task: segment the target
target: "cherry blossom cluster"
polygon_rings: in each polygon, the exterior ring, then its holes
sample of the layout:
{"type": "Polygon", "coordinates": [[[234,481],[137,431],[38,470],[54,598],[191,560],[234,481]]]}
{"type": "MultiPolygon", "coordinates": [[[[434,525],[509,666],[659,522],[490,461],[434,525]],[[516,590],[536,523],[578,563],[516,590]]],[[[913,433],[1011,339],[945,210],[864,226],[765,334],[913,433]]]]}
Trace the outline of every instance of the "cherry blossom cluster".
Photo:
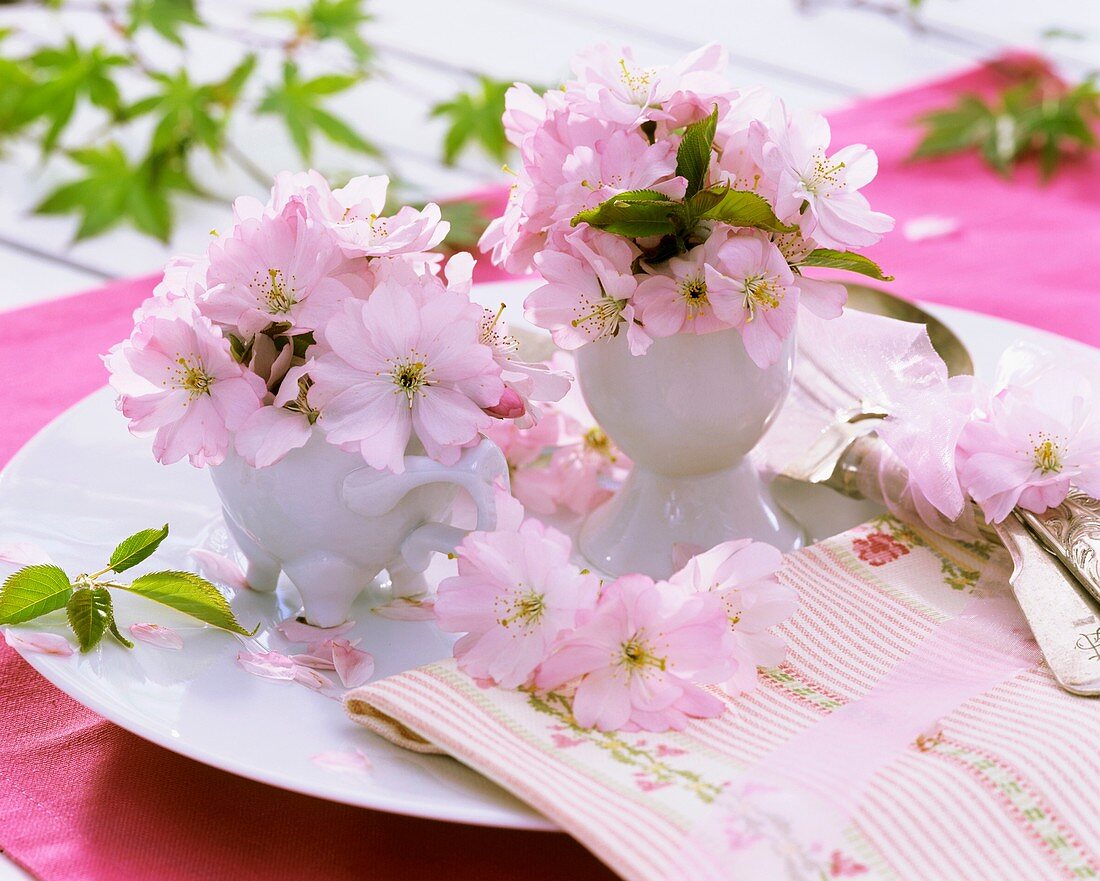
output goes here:
{"type": "Polygon", "coordinates": [[[994,384],[986,386],[969,377],[957,377],[915,392],[903,399],[877,432],[910,472],[908,491],[917,510],[937,512],[950,521],[965,521],[970,515],[970,498],[980,506],[988,522],[1002,522],[1017,506],[1039,514],[1062,503],[1073,486],[1092,497],[1100,497],[1100,390],[1087,371],[1078,367],[1068,353],[1056,353],[1030,344],[1012,345],[1001,358],[994,384]]]}
{"type": "Polygon", "coordinates": [[[768,630],[788,618],[796,607],[796,593],[775,577],[783,556],[772,546],[747,540],[727,542],[695,557],[665,582],[634,573],[606,583],[571,563],[572,543],[567,536],[525,515],[514,499],[502,498],[497,532],[471,532],[458,548],[458,574],[440,583],[435,603],[435,617],[442,630],[463,634],[454,647],[455,657],[461,670],[483,684],[569,694],[577,724],[602,730],[681,730],[690,719],[718,716],[726,705],[708,686],[717,686],[734,695],[755,687],[758,666],[773,667],[785,658],[785,642],[768,630]]]}
{"type": "MultiPolygon", "coordinates": [[[[584,515],[606,501],[627,476],[632,463],[599,426],[587,407],[578,387],[575,383],[561,400],[544,406],[538,424],[526,429],[514,421],[500,420],[489,427],[485,433],[504,453],[511,473],[511,492],[528,511],[538,515],[584,515]]],[[[549,362],[555,373],[571,374],[574,368],[570,354],[558,351],[549,362]]]]}
{"type": "Polygon", "coordinates": [[[552,332],[558,345],[568,350],[625,332],[632,352],[642,354],[655,338],[738,328],[752,359],[763,367],[775,361],[794,326],[799,302],[824,318],[839,316],[846,297],[844,286],[806,276],[806,266],[829,266],[884,278],[876,264],[852,251],[874,244],[894,225],[890,217],[872,210],[859,190],[876,176],[877,156],[864,145],[850,145],[830,154],[830,127],[821,115],[789,112],[781,102],[763,90],[737,91],[724,75],[728,60],[723,48],[711,44],[666,67],[642,67],[629,51],[600,46],[576,56],[572,80],[542,95],[519,83],[507,92],[504,122],[509,140],[519,149],[519,164],[505,213],[491,224],[480,243],[496,263],[514,274],[538,269],[546,283],[527,299],[528,318],[552,332]]]}
{"type": "Polygon", "coordinates": [[[104,357],[120,406],[134,433],[152,435],[155,458],[166,464],[187,457],[194,466],[220,463],[232,449],[254,467],[270,466],[320,432],[329,443],[360,453],[371,467],[400,472],[409,447],[450,465],[497,421],[533,424],[538,413],[531,400],[558,400],[569,387],[568,378],[518,360],[515,343],[494,315],[469,298],[473,259],[463,253],[444,263],[436,249],[449,229],[435,204],[384,214],[388,179],[361,176],[334,190],[318,172],[279,174],[266,204],[248,197],[235,201],[233,228],[214,238],[204,255],[171,260],[153,296],[136,311],[133,334],[104,357]]]}

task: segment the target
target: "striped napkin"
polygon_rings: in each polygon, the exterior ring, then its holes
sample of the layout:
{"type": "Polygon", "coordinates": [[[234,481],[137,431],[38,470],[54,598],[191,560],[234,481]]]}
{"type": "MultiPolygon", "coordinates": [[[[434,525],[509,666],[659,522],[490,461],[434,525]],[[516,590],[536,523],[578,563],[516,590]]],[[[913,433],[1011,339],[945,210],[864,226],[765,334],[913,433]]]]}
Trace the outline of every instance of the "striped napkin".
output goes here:
{"type": "Polygon", "coordinates": [[[781,577],[800,592],[800,611],[782,628],[790,647],[785,665],[761,672],[756,691],[732,700],[721,718],[694,722],[683,733],[602,733],[578,728],[571,719],[569,695],[484,690],[445,661],[351,691],[345,705],[353,720],[411,750],[445,753],[474,768],[552,819],[629,881],[808,879],[1077,879],[1098,877],[1100,861],[1100,704],[1071,696],[1056,687],[1008,593],[1009,560],[994,542],[959,543],[885,516],[789,556],[781,577]]]}

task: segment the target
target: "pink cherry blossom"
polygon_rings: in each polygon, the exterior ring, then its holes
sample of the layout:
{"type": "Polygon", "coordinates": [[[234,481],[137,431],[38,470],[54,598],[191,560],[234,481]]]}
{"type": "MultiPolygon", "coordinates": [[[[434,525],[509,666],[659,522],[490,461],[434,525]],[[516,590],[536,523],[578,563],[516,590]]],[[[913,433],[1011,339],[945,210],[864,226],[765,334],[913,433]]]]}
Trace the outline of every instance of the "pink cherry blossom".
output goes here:
{"type": "Polygon", "coordinates": [[[345,254],[352,257],[366,256],[373,257],[426,252],[440,244],[449,230],[449,224],[441,220],[441,213],[438,205],[429,202],[422,210],[404,205],[392,216],[383,216],[389,179],[385,176],[373,177],[355,177],[344,187],[332,191],[333,206],[326,212],[325,219],[338,238],[345,254]]]}
{"type": "Polygon", "coordinates": [[[577,680],[572,712],[579,725],[607,731],[624,729],[661,731],[684,728],[690,719],[718,716],[724,709],[723,702],[700,686],[725,682],[735,669],[734,642],[728,627],[725,610],[718,598],[705,593],[688,594],[642,575],[626,575],[605,586],[595,610],[582,617],[578,627],[558,645],[553,654],[543,662],[535,682],[539,688],[552,690],[577,680]]]}
{"type": "Polygon", "coordinates": [[[555,191],[554,208],[551,217],[554,222],[568,222],[580,211],[592,208],[620,193],[633,190],[652,190],[674,198],[682,198],[687,184],[685,179],[673,176],[676,165],[675,149],[671,141],[658,141],[651,144],[639,130],[615,131],[590,146],[579,146],[564,160],[561,171],[563,181],[555,191]]]}
{"type": "Polygon", "coordinates": [[[557,402],[571,389],[572,374],[551,368],[548,364],[524,362],[518,356],[519,344],[500,320],[504,304],[496,314],[488,309],[484,310],[478,339],[492,350],[494,359],[501,368],[501,378],[507,388],[499,403],[487,411],[500,419],[513,419],[519,428],[531,428],[539,419],[542,411],[531,402],[557,402]]]}
{"type": "MultiPolygon", "coordinates": [[[[589,512],[610,497],[612,488],[623,480],[632,464],[595,422],[585,403],[578,387],[574,386],[561,401],[549,407],[541,422],[534,429],[506,433],[494,426],[486,433],[500,445],[512,470],[511,491],[524,506],[535,513],[551,515],[563,509],[579,515],[589,512]]],[[[564,372],[572,362],[567,353],[557,353],[550,365],[564,372]]]]}
{"type": "Polygon", "coordinates": [[[599,45],[577,54],[573,62],[574,80],[566,85],[566,100],[576,112],[633,127],[646,120],[674,120],[683,125],[691,111],[708,110],[714,98],[727,89],[723,75],[729,61],[725,51],[719,44],[709,44],[668,66],[644,67],[637,63],[630,48],[623,47],[617,51],[606,45],[599,45]]]}
{"type": "Polygon", "coordinates": [[[294,202],[303,204],[311,218],[333,232],[342,250],[349,257],[369,256],[373,257],[424,252],[438,246],[449,229],[449,224],[441,221],[440,209],[434,204],[427,204],[422,211],[405,206],[392,216],[384,216],[389,180],[387,176],[359,176],[351,179],[343,188],[331,189],[326,179],[315,170],[296,173],[283,172],[278,175],[266,206],[253,199],[238,199],[234,206],[238,221],[276,215],[294,202]]]}
{"type": "Polygon", "coordinates": [[[184,640],[178,632],[169,627],[151,623],[139,623],[131,625],[129,629],[130,634],[137,640],[162,648],[172,650],[182,650],[184,646],[184,640]]]}
{"type": "Polygon", "coordinates": [[[686,566],[669,579],[671,583],[692,592],[710,592],[723,603],[735,645],[734,656],[736,664],[733,674],[724,684],[725,690],[734,695],[752,690],[757,684],[757,667],[777,667],[785,658],[786,646],[783,638],[769,630],[788,619],[797,607],[797,592],[779,581],[776,574],[782,562],[782,552],[770,545],[745,539],[726,542],[691,559],[686,566]]]}
{"type": "Polygon", "coordinates": [[[120,393],[118,406],[130,422],[130,430],[136,434],[154,433],[153,452],[158,461],[168,465],[186,456],[196,467],[222,462],[228,449],[231,434],[260,406],[265,392],[263,380],[244,369],[231,357],[229,344],[206,318],[198,317],[193,320],[152,316],[139,323],[129,339],[104,360],[111,372],[111,382],[120,393]]]}
{"type": "Polygon", "coordinates": [[[313,435],[313,425],[320,413],[309,403],[308,394],[311,381],[308,375],[314,364],[310,362],[290,368],[271,404],[258,409],[241,425],[235,436],[235,449],[250,466],[257,468],[267,467],[281,461],[290,451],[304,446],[313,435]]]}
{"type": "Polygon", "coordinates": [[[872,245],[878,242],[883,234],[893,228],[893,218],[871,209],[865,197],[858,191],[875,177],[878,167],[876,154],[863,144],[846,146],[831,156],[826,154],[831,138],[828,122],[818,113],[797,113],[791,115],[788,125],[771,128],[761,147],[760,163],[768,177],[775,182],[778,193],[775,209],[781,220],[798,223],[806,236],[811,235],[824,247],[844,250],[872,245]]]}
{"type": "MultiPolygon", "coordinates": [[[[539,254],[536,263],[546,283],[530,294],[525,302],[526,317],[537,326],[550,330],[556,344],[565,349],[575,349],[589,342],[606,339],[620,332],[620,325],[625,323],[629,339],[635,333],[633,296],[638,285],[630,266],[639,253],[626,239],[604,233],[590,233],[580,230],[563,238],[571,252],[547,249],[539,254]]],[[[648,348],[643,336],[631,345],[632,351],[648,348]]]]}
{"type": "Polygon", "coordinates": [[[1012,385],[991,398],[983,418],[972,420],[959,435],[959,477],[965,490],[981,506],[989,522],[1000,522],[1018,505],[1037,514],[1063,502],[1072,484],[1092,497],[1100,497],[1100,412],[1094,387],[1087,377],[1062,364],[1056,376],[1034,388],[1012,385]]]}
{"type": "Polygon", "coordinates": [[[338,300],[352,295],[349,289],[338,277],[345,258],[330,230],[308,218],[302,201],[291,200],[278,215],[244,220],[228,236],[217,239],[210,247],[206,290],[198,301],[203,314],[248,340],[273,323],[290,325],[289,333],[304,333],[320,327],[331,314],[338,300]]]}
{"type": "Polygon", "coordinates": [[[742,233],[728,237],[718,250],[716,262],[705,265],[705,276],[708,292],[713,291],[711,306],[720,320],[740,330],[746,351],[754,362],[762,368],[776,362],[782,354],[782,343],[792,334],[797,318],[798,290],[790,267],[780,251],[767,237],[759,233],[742,233]],[[736,295],[729,295],[732,288],[736,295]]]}
{"type": "Polygon", "coordinates": [[[644,267],[649,274],[639,285],[633,299],[639,317],[648,335],[656,338],[667,337],[682,332],[701,334],[720,330],[732,326],[716,316],[714,302],[723,302],[725,314],[736,314],[743,299],[743,285],[711,273],[709,279],[718,285],[712,290],[709,285],[706,267],[718,263],[720,250],[728,239],[726,232],[714,231],[705,242],[680,257],[674,257],[656,267],[644,267]]]}
{"type": "Polygon", "coordinates": [[[74,654],[72,647],[66,638],[58,634],[4,628],[4,636],[7,644],[18,651],[61,656],[70,656],[74,654]]]}
{"type": "Polygon", "coordinates": [[[442,282],[435,280],[440,289],[432,296],[423,299],[391,281],[378,286],[366,302],[346,300],[324,331],[332,351],[320,355],[310,373],[314,383],[309,397],[324,414],[318,423],[332,444],[358,446],[366,462],[374,468],[403,472],[406,447],[414,431],[430,457],[451,465],[457,460],[463,447],[475,442],[491,418],[481,409],[498,403],[505,388],[491,350],[479,341],[479,326],[482,310],[462,295],[442,289],[442,282]]]}
{"type": "Polygon", "coordinates": [[[526,520],[515,531],[475,532],[467,536],[458,548],[458,575],[447,578],[439,584],[435,606],[436,619],[442,631],[464,633],[453,650],[460,668],[476,679],[492,681],[506,688],[515,688],[528,682],[556,639],[575,625],[578,614],[594,606],[600,585],[594,575],[583,573],[570,563],[571,543],[567,537],[534,519],[526,520]]]}

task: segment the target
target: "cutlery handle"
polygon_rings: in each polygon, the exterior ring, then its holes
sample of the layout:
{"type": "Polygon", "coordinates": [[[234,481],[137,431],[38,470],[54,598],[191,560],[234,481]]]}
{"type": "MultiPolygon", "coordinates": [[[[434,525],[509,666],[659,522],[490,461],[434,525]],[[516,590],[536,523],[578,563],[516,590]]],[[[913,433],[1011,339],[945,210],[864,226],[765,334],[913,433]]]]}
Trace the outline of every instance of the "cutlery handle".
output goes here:
{"type": "Polygon", "coordinates": [[[1066,690],[1079,695],[1100,695],[1100,608],[1063,566],[1037,542],[1022,518],[1014,513],[994,528],[1012,557],[1015,568],[1010,580],[1013,591],[1050,668],[1060,685],[1066,690]]]}

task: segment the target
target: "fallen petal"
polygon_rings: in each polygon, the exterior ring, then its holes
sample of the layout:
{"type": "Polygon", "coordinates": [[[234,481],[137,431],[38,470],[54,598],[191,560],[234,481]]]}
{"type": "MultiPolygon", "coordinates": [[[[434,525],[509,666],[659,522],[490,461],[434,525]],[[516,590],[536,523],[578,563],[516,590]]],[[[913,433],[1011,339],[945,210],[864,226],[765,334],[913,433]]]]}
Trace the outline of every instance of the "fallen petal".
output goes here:
{"type": "Polygon", "coordinates": [[[189,555],[197,564],[201,575],[213,581],[219,582],[235,589],[241,590],[249,588],[243,571],[237,563],[229,558],[205,549],[198,548],[190,550],[189,555]]]}
{"type": "Polygon", "coordinates": [[[954,218],[934,215],[927,215],[910,219],[902,225],[902,234],[907,240],[915,242],[947,236],[957,232],[960,225],[958,220],[954,218]]]}
{"type": "Polygon", "coordinates": [[[366,753],[359,749],[347,751],[335,751],[312,755],[312,761],[320,767],[326,770],[342,773],[365,776],[371,772],[373,765],[366,753]]]}
{"type": "Polygon", "coordinates": [[[67,639],[62,635],[31,631],[21,631],[6,629],[5,634],[6,643],[17,650],[62,656],[69,656],[73,654],[73,650],[67,639]]]}
{"type": "Polygon", "coordinates": [[[40,546],[27,542],[15,542],[0,545],[0,562],[20,566],[24,566],[53,563],[51,557],[40,546]]]}
{"type": "Polygon", "coordinates": [[[132,625],[129,629],[132,636],[140,641],[163,648],[174,650],[181,650],[184,645],[183,637],[172,628],[152,623],[139,623],[132,625]]]}
{"type": "Polygon", "coordinates": [[[277,624],[277,628],[287,640],[293,643],[319,644],[327,639],[331,639],[341,636],[355,626],[355,621],[349,621],[332,628],[322,628],[311,625],[297,618],[289,618],[277,624]]]}
{"type": "Polygon", "coordinates": [[[335,640],[332,644],[332,654],[335,670],[343,685],[347,688],[355,688],[369,680],[373,674],[375,666],[374,658],[369,652],[356,648],[346,640],[335,640]]]}
{"type": "Polygon", "coordinates": [[[304,666],[295,665],[292,678],[297,682],[313,689],[334,688],[335,684],[331,679],[315,670],[304,666]]]}
{"type": "Polygon", "coordinates": [[[290,656],[291,660],[298,665],[319,670],[335,670],[335,666],[331,656],[327,657],[319,654],[295,654],[290,656]]]}
{"type": "Polygon", "coordinates": [[[434,604],[434,598],[422,595],[404,597],[397,597],[382,605],[372,608],[372,612],[380,617],[392,620],[405,621],[418,621],[431,620],[435,619],[434,604]]]}
{"type": "Polygon", "coordinates": [[[249,673],[264,678],[283,681],[291,681],[295,679],[295,674],[299,667],[289,657],[277,652],[264,652],[256,653],[240,651],[237,657],[238,663],[249,673]]]}

